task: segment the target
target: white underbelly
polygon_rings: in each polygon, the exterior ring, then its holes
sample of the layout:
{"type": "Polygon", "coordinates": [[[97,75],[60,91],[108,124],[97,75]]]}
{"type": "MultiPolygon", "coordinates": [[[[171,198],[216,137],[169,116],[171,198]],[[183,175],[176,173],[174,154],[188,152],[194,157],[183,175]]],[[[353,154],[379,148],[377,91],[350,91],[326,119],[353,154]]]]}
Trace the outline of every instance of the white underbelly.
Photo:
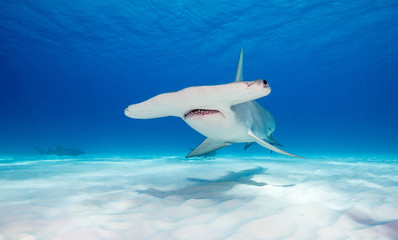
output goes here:
{"type": "Polygon", "coordinates": [[[244,125],[236,121],[236,120],[233,116],[229,115],[234,113],[231,112],[223,112],[223,114],[219,113],[202,116],[196,116],[185,120],[188,125],[200,133],[205,136],[216,140],[220,140],[228,142],[246,142],[251,140],[247,133],[248,131],[244,125]]]}

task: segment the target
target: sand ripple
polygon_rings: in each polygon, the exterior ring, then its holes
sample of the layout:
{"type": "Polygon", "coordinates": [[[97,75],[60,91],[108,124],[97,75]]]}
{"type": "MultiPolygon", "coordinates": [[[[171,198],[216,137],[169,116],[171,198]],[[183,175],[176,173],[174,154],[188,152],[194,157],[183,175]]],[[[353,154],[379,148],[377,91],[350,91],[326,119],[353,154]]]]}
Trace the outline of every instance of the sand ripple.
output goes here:
{"type": "Polygon", "coordinates": [[[269,158],[222,158],[208,162],[186,161],[176,158],[156,158],[148,160],[118,158],[116,162],[109,159],[73,159],[66,161],[32,161],[28,164],[19,164],[16,159],[7,169],[1,170],[0,185],[0,240],[7,239],[85,239],[262,239],[398,239],[398,167],[394,161],[375,161],[357,162],[352,159],[329,159],[297,160],[269,158]]]}

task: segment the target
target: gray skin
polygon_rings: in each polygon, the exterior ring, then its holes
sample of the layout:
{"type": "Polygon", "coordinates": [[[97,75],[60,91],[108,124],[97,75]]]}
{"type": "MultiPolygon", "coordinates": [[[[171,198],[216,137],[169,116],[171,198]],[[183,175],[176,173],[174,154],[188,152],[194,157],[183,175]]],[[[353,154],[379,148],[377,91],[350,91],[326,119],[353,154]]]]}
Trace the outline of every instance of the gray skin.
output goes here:
{"type": "Polygon", "coordinates": [[[265,139],[269,142],[273,142],[272,135],[275,129],[275,121],[272,115],[259,104],[255,101],[251,101],[249,102],[243,103],[231,106],[231,110],[235,113],[236,117],[242,124],[246,126],[247,130],[252,130],[259,138],[265,139]]]}

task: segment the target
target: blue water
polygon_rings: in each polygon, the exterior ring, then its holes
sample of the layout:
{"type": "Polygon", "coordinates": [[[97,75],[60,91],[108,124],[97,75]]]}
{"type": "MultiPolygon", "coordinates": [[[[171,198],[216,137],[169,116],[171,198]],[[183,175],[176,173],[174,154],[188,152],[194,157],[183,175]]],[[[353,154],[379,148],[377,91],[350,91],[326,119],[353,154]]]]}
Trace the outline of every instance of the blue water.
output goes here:
{"type": "Polygon", "coordinates": [[[340,1],[210,1],[42,0],[0,0],[0,239],[230,239],[398,239],[398,2],[384,0],[340,1]],[[272,89],[271,94],[257,101],[269,109],[276,121],[275,140],[283,145],[282,149],[308,159],[297,159],[270,152],[256,144],[244,151],[244,144],[236,144],[216,151],[217,155],[205,158],[184,159],[188,153],[206,138],[180,120],[172,117],[144,120],[130,119],[123,114],[128,105],[144,101],[158,94],[175,91],[192,86],[225,84],[234,81],[240,48],[244,49],[244,80],[266,79],[272,89]],[[34,146],[45,150],[59,146],[84,150],[85,156],[41,156],[34,146]]]}
{"type": "MultiPolygon", "coordinates": [[[[283,144],[285,150],[301,155],[397,155],[398,122],[398,4],[393,1],[362,1],[358,2],[330,1],[293,2],[273,1],[138,1],[4,1],[0,2],[0,155],[35,154],[34,145],[46,148],[58,145],[83,149],[89,154],[117,155],[122,154],[186,154],[205,138],[177,118],[167,118],[148,120],[133,120],[124,116],[123,111],[128,105],[142,101],[161,93],[179,90],[188,86],[223,84],[233,81],[240,49],[245,49],[244,80],[267,79],[272,89],[271,94],[258,101],[264,106],[268,105],[276,120],[275,140],[283,144]]],[[[268,155],[269,151],[257,146],[244,152],[242,144],[219,151],[228,154],[268,155]]]]}

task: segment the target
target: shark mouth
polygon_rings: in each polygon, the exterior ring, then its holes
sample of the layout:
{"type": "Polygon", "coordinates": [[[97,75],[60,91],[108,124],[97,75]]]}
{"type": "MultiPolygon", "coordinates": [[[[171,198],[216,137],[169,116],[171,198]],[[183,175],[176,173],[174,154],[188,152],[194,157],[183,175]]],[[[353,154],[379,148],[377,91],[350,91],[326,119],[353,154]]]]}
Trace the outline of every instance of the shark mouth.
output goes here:
{"type": "Polygon", "coordinates": [[[186,119],[192,117],[199,116],[203,116],[211,114],[216,114],[221,112],[217,110],[205,109],[193,109],[184,114],[184,119],[186,119]]]}

